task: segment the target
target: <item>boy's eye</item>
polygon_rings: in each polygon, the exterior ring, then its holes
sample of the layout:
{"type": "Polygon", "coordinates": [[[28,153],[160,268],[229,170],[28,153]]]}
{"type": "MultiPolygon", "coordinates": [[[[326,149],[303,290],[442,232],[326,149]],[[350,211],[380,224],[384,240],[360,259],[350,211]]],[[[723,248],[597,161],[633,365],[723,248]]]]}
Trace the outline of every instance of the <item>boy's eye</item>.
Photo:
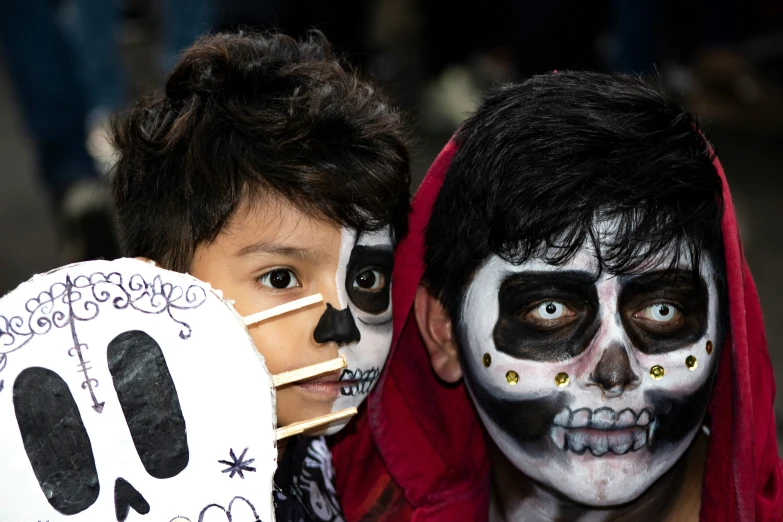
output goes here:
{"type": "Polygon", "coordinates": [[[286,289],[301,286],[299,281],[294,273],[289,269],[284,269],[275,269],[262,275],[259,279],[259,282],[263,285],[275,289],[286,289]]]}
{"type": "Polygon", "coordinates": [[[664,333],[676,330],[681,326],[684,320],[683,314],[679,308],[672,303],[664,302],[659,302],[646,307],[633,314],[633,318],[644,327],[648,330],[659,333],[664,333]]]}
{"type": "Polygon", "coordinates": [[[383,290],[386,285],[386,279],[383,273],[375,269],[366,269],[357,275],[353,283],[353,288],[370,292],[379,292],[383,290]]]}
{"type": "Polygon", "coordinates": [[[560,318],[564,313],[566,309],[562,303],[552,301],[548,302],[542,303],[532,312],[539,317],[546,320],[551,320],[560,318]]]}
{"type": "Polygon", "coordinates": [[[643,317],[651,319],[657,322],[669,322],[675,319],[679,314],[679,312],[675,306],[668,303],[657,303],[644,309],[641,313],[643,317]]]}
{"type": "Polygon", "coordinates": [[[544,331],[557,329],[570,323],[577,318],[577,313],[563,303],[558,301],[545,301],[537,304],[524,315],[524,321],[534,328],[544,331]]]}

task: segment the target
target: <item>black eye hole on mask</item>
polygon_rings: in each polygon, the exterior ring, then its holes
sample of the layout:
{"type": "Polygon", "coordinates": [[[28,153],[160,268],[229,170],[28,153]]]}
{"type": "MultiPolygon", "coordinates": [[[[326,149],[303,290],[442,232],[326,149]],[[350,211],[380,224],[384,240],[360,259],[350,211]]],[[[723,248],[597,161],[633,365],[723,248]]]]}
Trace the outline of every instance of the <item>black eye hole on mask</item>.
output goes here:
{"type": "Polygon", "coordinates": [[[108,349],[108,363],[118,397],[137,452],[147,472],[152,476],[159,479],[170,478],[180,473],[188,465],[189,455],[185,422],[181,409],[176,389],[161,349],[157,342],[143,331],[129,331],[119,335],[110,342],[108,349]]]}
{"type": "Polygon", "coordinates": [[[394,260],[393,251],[388,247],[380,247],[356,245],[352,251],[347,269],[345,285],[350,300],[358,309],[364,312],[377,315],[383,313],[389,308],[390,300],[390,283],[394,260]]]}
{"type": "Polygon", "coordinates": [[[27,455],[40,486],[50,505],[57,511],[65,515],[73,515],[81,512],[93,505],[99,496],[100,486],[90,440],[75,401],[65,381],[51,370],[39,367],[31,367],[21,372],[14,382],[13,399],[16,417],[27,455]]]}

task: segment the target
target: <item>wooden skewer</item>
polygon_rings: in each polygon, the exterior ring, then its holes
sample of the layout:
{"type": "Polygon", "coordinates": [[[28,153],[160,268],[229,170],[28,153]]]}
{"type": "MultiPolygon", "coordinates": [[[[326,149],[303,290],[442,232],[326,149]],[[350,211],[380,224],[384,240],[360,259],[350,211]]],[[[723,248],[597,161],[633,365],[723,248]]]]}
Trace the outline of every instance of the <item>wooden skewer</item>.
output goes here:
{"type": "Polygon", "coordinates": [[[341,356],[332,360],[285,372],[272,376],[272,381],[275,388],[291,383],[300,381],[327,373],[344,368],[348,365],[343,355],[341,356]]]}
{"type": "Polygon", "coordinates": [[[319,293],[293,301],[247,316],[243,318],[244,322],[248,326],[277,316],[286,313],[314,304],[319,303],[323,301],[323,296],[319,293]]]}
{"type": "Polygon", "coordinates": [[[298,422],[276,429],[276,440],[281,440],[291,436],[300,434],[305,431],[314,428],[350,417],[357,414],[357,407],[351,407],[333,413],[321,416],[308,420],[298,422]]]}

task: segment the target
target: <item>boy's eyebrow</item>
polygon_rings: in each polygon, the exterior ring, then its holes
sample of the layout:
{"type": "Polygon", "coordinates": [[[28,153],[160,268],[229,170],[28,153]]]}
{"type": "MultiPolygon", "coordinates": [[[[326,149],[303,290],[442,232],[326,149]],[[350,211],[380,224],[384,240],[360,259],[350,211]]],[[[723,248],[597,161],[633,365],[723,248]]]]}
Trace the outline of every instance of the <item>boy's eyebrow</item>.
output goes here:
{"type": "Polygon", "coordinates": [[[262,241],[248,245],[240,249],[235,255],[239,257],[250,255],[263,254],[269,254],[292,258],[298,261],[314,263],[323,261],[329,257],[327,253],[318,249],[305,248],[297,247],[271,242],[262,241]]]}

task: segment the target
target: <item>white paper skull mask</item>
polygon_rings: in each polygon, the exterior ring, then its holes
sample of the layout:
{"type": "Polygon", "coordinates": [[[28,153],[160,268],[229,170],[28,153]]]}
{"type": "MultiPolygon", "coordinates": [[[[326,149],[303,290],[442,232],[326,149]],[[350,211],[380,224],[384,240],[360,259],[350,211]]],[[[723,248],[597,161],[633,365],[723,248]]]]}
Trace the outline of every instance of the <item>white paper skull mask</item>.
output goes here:
{"type": "Polygon", "coordinates": [[[605,506],[623,504],[636,499],[680,459],[698,432],[708,405],[723,332],[720,326],[720,299],[713,264],[703,257],[698,278],[693,278],[686,260],[679,277],[663,277],[671,259],[663,259],[636,274],[619,276],[599,271],[593,249],[584,246],[573,259],[558,267],[535,258],[516,266],[492,255],[477,272],[466,293],[460,335],[466,378],[470,391],[487,431],[508,460],[527,476],[584,505],[605,506]]]}
{"type": "Polygon", "coordinates": [[[138,521],[245,522],[273,520],[272,481],[276,465],[274,394],[269,374],[240,317],[206,284],[186,275],[166,271],[134,259],[80,263],[32,278],[0,301],[0,520],[99,522],[118,520],[138,521]]]}

